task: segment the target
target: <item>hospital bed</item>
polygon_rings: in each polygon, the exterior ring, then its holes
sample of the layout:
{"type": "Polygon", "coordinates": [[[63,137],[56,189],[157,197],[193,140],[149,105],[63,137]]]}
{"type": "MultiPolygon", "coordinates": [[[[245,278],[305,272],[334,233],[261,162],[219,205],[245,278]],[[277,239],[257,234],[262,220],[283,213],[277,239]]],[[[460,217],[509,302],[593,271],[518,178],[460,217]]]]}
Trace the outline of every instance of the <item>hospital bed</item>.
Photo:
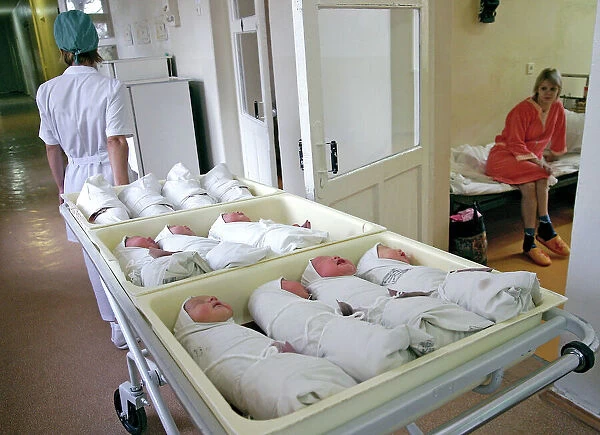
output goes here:
{"type": "Polygon", "coordinates": [[[288,279],[299,279],[309,259],[319,255],[340,255],[355,261],[377,241],[400,248],[412,255],[416,263],[449,270],[479,265],[324,206],[284,193],[248,200],[243,203],[222,205],[242,210],[256,201],[263,213],[274,214],[285,221],[298,218],[298,213],[323,225],[329,222],[338,228],[339,236],[328,243],[225,272],[208,274],[144,291],[129,287],[109,259],[110,245],[135,223],[137,231],[146,227],[150,233],[163,224],[162,220],[184,215],[188,212],[178,212],[170,217],[149,218],[92,229],[83,225],[68,205],[62,204],[60,212],[96,266],[106,286],[106,291],[130,349],[127,356],[130,379],[119,386],[115,393],[115,407],[120,420],[129,433],[142,433],[146,424],[144,406],[151,400],[167,433],[179,433],[172,417],[160,394],[160,386],[168,383],[195,425],[204,433],[386,433],[405,426],[412,433],[421,433],[412,421],[472,388],[489,394],[498,388],[505,368],[532,354],[538,346],[566,331],[573,333],[578,340],[564,346],[560,358],[515,386],[492,397],[467,413],[437,429],[438,433],[466,432],[478,427],[571,371],[583,372],[592,367],[599,342],[595,332],[585,321],[557,308],[567,299],[543,288],[544,303],[533,310],[474,334],[291,414],[276,419],[259,421],[243,418],[232,409],[174,337],[171,330],[182,301],[190,295],[212,294],[233,305],[236,323],[246,324],[252,321],[247,308],[247,301],[252,291],[261,284],[284,275],[288,279]],[[303,203],[302,209],[292,206],[296,201],[303,203]],[[136,337],[140,337],[144,350],[137,344],[136,337]]]}
{"type": "MultiPolygon", "coordinates": [[[[485,174],[485,167],[488,155],[494,144],[474,145],[465,144],[451,148],[450,196],[450,211],[454,212],[463,208],[471,207],[475,201],[479,204],[480,211],[484,211],[504,206],[509,202],[520,198],[520,193],[516,187],[495,181],[485,174]]],[[[567,153],[561,156],[555,162],[548,162],[552,168],[555,179],[551,179],[550,193],[556,192],[560,189],[576,186],[578,178],[585,113],[578,113],[565,109],[566,123],[566,131],[567,153]]]]}

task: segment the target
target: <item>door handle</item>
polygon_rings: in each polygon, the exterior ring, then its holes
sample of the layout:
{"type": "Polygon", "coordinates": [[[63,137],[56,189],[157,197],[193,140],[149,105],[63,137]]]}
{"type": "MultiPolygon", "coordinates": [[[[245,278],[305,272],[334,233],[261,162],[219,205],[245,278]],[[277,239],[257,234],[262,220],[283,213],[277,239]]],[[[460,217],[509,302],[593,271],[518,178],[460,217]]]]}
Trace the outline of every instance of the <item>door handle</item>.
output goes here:
{"type": "Polygon", "coordinates": [[[338,164],[337,141],[333,140],[327,144],[331,145],[330,146],[330,150],[331,158],[332,170],[330,171],[334,174],[337,174],[339,169],[338,164]]]}
{"type": "MultiPolygon", "coordinates": [[[[339,171],[337,147],[337,142],[334,140],[326,143],[330,146],[330,152],[332,168],[331,172],[336,175],[339,171]]],[[[304,170],[303,154],[302,147],[302,140],[301,137],[298,141],[298,149],[300,168],[302,170],[304,170]]]]}

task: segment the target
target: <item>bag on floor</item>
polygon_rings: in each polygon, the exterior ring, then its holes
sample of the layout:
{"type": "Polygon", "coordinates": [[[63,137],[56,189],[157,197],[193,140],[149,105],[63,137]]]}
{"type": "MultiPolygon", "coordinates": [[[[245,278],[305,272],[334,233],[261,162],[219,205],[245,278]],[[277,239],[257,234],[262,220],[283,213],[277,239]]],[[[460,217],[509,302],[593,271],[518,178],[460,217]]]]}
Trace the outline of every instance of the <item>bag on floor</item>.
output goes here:
{"type": "Polygon", "coordinates": [[[449,231],[449,252],[484,265],[487,263],[487,238],[483,216],[479,210],[478,202],[474,202],[472,207],[468,208],[450,216],[449,231]]]}

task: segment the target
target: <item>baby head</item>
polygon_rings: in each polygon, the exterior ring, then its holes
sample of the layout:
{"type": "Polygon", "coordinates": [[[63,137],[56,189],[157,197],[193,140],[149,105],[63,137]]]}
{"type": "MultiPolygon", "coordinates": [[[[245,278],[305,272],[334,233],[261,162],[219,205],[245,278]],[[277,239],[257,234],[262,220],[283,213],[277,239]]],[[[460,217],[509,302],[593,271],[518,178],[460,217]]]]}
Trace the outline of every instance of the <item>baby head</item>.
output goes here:
{"type": "Polygon", "coordinates": [[[403,262],[410,264],[410,260],[405,252],[400,249],[394,249],[380,243],[377,247],[378,258],[382,258],[395,260],[403,262]]]}
{"type": "Polygon", "coordinates": [[[337,256],[320,256],[311,260],[312,265],[317,273],[322,277],[350,276],[356,274],[356,266],[348,259],[337,256]]]}
{"type": "Polygon", "coordinates": [[[167,226],[171,234],[178,235],[183,235],[194,236],[196,235],[194,231],[190,229],[190,227],[186,225],[169,225],[167,226]]]}
{"type": "Polygon", "coordinates": [[[235,212],[222,213],[222,218],[225,223],[236,222],[251,222],[251,219],[242,212],[237,211],[235,212]]]}
{"type": "Polygon", "coordinates": [[[160,249],[159,245],[157,244],[155,240],[150,237],[134,236],[129,236],[125,238],[124,243],[125,247],[153,248],[160,249]]]}
{"type": "Polygon", "coordinates": [[[310,294],[304,286],[300,282],[283,279],[281,279],[281,289],[285,290],[298,296],[305,299],[310,299],[310,294]]]}
{"type": "Polygon", "coordinates": [[[201,295],[193,297],[186,301],[183,308],[194,322],[206,323],[223,322],[227,320],[233,316],[233,311],[230,305],[220,301],[219,299],[214,296],[201,295]]]}

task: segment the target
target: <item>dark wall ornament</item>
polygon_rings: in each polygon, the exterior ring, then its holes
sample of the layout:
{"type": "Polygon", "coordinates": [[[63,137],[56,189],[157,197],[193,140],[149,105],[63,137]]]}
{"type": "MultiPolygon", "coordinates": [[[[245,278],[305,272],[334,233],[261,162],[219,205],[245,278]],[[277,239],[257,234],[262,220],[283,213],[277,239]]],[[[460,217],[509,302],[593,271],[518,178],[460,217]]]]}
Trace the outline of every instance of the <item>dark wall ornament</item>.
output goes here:
{"type": "Polygon", "coordinates": [[[499,6],[500,0],[480,0],[479,21],[483,23],[491,23],[495,22],[496,8],[499,6]]]}

